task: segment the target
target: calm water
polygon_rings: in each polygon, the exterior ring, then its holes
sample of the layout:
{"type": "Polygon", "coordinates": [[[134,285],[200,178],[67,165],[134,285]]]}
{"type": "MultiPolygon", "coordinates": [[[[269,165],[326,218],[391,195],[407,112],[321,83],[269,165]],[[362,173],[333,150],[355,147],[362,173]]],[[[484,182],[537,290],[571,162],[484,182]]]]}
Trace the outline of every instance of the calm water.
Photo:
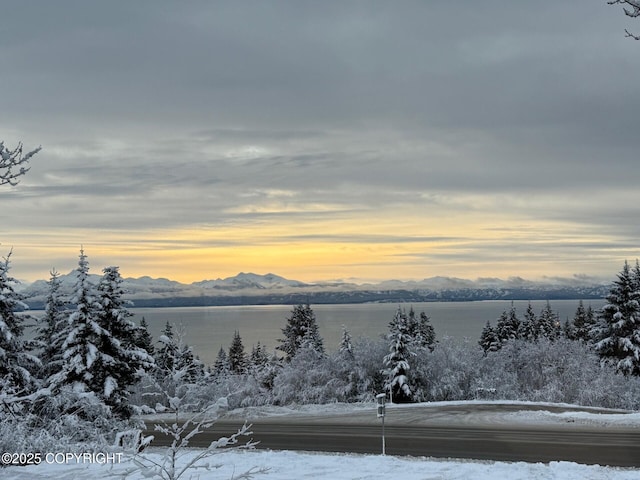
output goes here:
{"type": "MultiPolygon", "coordinates": [[[[239,331],[247,353],[258,341],[271,351],[279,344],[278,339],[282,337],[281,329],[285,326],[292,309],[291,305],[267,305],[263,306],[137,308],[130,309],[137,324],[144,316],[149,325],[150,332],[156,339],[168,321],[182,327],[186,343],[192,346],[196,354],[207,364],[213,363],[220,347],[228,349],[235,330],[239,331]]],[[[342,333],[342,324],[348,329],[354,339],[360,336],[374,338],[385,332],[397,308],[398,304],[343,304],[339,305],[312,305],[326,349],[332,350],[338,347],[342,333]]],[[[434,327],[438,338],[448,336],[462,339],[466,337],[475,342],[479,337],[482,329],[488,320],[494,325],[501,313],[510,308],[511,301],[483,301],[479,302],[433,302],[411,304],[417,313],[425,311],[434,327]]],[[[579,300],[557,300],[550,303],[553,309],[558,313],[562,322],[567,318],[573,318],[579,300]]],[[[521,319],[527,307],[528,301],[514,301],[518,315],[521,319]]],[[[598,309],[604,304],[603,300],[585,300],[584,305],[598,309]]],[[[537,315],[545,305],[546,301],[531,301],[537,315]]],[[[401,305],[408,310],[411,305],[401,305]]]]}

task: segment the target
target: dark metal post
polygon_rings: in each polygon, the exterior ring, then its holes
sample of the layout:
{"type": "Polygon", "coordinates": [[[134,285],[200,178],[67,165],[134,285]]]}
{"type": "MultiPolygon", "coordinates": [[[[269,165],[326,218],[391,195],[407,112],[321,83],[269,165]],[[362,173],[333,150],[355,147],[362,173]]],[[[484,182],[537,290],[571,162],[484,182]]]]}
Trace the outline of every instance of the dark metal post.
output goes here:
{"type": "Polygon", "coordinates": [[[382,419],[382,455],[386,455],[385,440],[385,405],[386,395],[383,393],[376,395],[377,405],[377,417],[382,419]]]}

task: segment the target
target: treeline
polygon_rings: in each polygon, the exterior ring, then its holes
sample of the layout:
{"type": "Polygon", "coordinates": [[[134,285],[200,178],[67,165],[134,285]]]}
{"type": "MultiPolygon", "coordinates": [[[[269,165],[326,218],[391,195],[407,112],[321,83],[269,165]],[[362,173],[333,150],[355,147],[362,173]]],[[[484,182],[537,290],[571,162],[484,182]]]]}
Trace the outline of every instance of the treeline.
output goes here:
{"type": "MultiPolygon", "coordinates": [[[[539,333],[526,338],[515,335],[504,336],[496,348],[482,348],[482,342],[462,342],[449,338],[438,339],[426,314],[399,308],[389,325],[389,331],[376,339],[365,338],[353,339],[344,328],[341,343],[329,354],[318,335],[312,309],[307,305],[296,306],[287,321],[278,350],[282,355],[268,354],[261,345],[253,346],[250,353],[245,352],[239,332],[235,333],[228,351],[221,349],[204,387],[194,390],[193,402],[203,405],[214,399],[224,398],[230,408],[270,405],[370,401],[380,392],[387,392],[394,402],[413,402],[488,399],[502,399],[558,402],[614,408],[640,409],[640,378],[618,368],[618,361],[609,357],[597,347],[605,340],[586,340],[575,335],[586,318],[593,318],[595,326],[589,331],[606,331],[604,319],[580,302],[573,319],[561,325],[555,313],[547,305],[538,316],[528,313],[529,319],[540,327],[539,333]]],[[[500,319],[518,317],[514,309],[501,314],[500,319]]]]}
{"type": "Polygon", "coordinates": [[[378,340],[362,339],[352,341],[348,331],[344,330],[342,342],[334,352],[328,354],[318,333],[313,312],[309,305],[299,305],[293,309],[277,348],[283,355],[268,355],[260,345],[254,346],[250,354],[245,354],[239,331],[235,333],[228,353],[221,349],[214,367],[209,373],[212,379],[204,397],[225,396],[234,407],[270,404],[343,402],[372,400],[377,393],[387,392],[394,402],[478,399],[491,398],[563,402],[587,405],[636,409],[640,407],[640,321],[640,270],[637,261],[634,270],[626,263],[610,290],[606,305],[598,312],[580,302],[573,318],[562,323],[549,302],[537,315],[529,304],[521,319],[513,305],[499,316],[494,328],[489,321],[476,345],[445,339],[438,340],[426,314],[399,308],[389,325],[389,331],[378,340]]]}

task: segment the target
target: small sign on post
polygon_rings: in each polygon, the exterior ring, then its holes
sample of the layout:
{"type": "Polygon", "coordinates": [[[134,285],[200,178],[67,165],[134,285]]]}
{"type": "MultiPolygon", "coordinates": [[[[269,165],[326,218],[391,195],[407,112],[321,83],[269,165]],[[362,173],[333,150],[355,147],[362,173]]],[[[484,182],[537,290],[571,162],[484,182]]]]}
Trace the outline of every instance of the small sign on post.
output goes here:
{"type": "Polygon", "coordinates": [[[385,448],[385,428],[384,426],[385,410],[386,394],[382,393],[376,396],[377,404],[377,417],[382,419],[382,455],[386,455],[385,448]]]}

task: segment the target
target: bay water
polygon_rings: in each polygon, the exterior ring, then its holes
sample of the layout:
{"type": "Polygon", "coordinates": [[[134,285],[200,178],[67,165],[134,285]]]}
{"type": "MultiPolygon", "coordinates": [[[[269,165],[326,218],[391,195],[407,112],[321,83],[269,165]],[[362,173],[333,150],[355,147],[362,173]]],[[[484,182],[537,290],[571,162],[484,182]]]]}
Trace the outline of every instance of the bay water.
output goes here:
{"type": "MultiPolygon", "coordinates": [[[[193,347],[194,352],[206,365],[213,364],[220,348],[229,349],[235,330],[239,331],[246,353],[259,342],[271,353],[279,343],[284,328],[294,306],[288,305],[260,305],[253,306],[170,307],[166,308],[131,308],[136,324],[145,317],[152,335],[156,340],[168,322],[174,324],[176,333],[181,332],[184,342],[193,347]]],[[[376,338],[387,333],[389,324],[398,308],[413,309],[418,313],[425,311],[435,329],[438,340],[446,336],[462,339],[467,338],[475,344],[488,320],[494,326],[501,313],[511,307],[511,301],[492,300],[469,302],[434,302],[403,304],[386,303],[311,305],[327,350],[332,351],[338,348],[342,335],[343,325],[355,340],[360,337],[376,338]]],[[[574,316],[580,300],[555,300],[550,302],[552,309],[558,314],[561,323],[574,316]]],[[[513,301],[518,317],[522,319],[529,301],[513,301]]],[[[595,311],[602,307],[604,300],[583,300],[585,308],[590,305],[595,311]]],[[[546,301],[530,301],[536,314],[546,305],[546,301]]]]}

